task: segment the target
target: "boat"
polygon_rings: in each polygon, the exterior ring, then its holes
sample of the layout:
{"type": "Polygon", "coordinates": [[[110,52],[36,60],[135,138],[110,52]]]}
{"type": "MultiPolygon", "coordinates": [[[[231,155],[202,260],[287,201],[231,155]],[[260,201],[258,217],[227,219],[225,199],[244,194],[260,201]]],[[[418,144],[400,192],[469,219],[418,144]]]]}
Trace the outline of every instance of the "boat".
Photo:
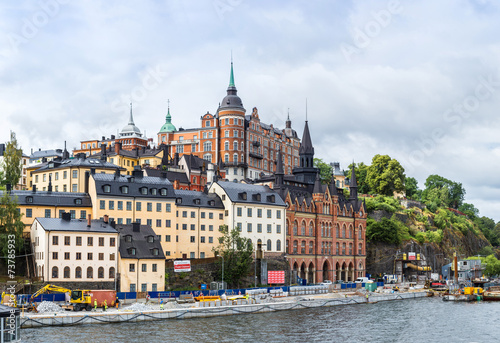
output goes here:
{"type": "Polygon", "coordinates": [[[466,302],[482,300],[484,291],[481,287],[464,287],[460,292],[448,294],[443,295],[443,301],[464,301],[466,302]]]}
{"type": "Polygon", "coordinates": [[[500,301],[500,292],[498,291],[485,291],[483,294],[483,299],[486,301],[500,301]]]}

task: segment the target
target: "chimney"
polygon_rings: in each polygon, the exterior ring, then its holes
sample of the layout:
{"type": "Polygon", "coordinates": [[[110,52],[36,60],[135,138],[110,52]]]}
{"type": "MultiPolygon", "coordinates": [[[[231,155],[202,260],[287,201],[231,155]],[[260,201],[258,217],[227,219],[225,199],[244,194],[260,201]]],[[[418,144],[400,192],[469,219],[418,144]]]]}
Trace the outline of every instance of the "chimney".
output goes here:
{"type": "Polygon", "coordinates": [[[111,220],[110,223],[109,223],[112,228],[115,228],[116,226],[116,224],[114,220],[111,220]]]}
{"type": "Polygon", "coordinates": [[[143,171],[142,171],[140,166],[136,165],[134,168],[134,170],[132,172],[132,176],[135,178],[139,178],[143,176],[143,171]]]}
{"type": "Polygon", "coordinates": [[[115,135],[111,135],[111,140],[114,140],[115,139],[115,135]]]}
{"type": "Polygon", "coordinates": [[[102,141],[105,141],[105,136],[102,136],[102,141]]]}
{"type": "Polygon", "coordinates": [[[106,161],[106,145],[107,144],[103,143],[101,145],[101,154],[100,158],[102,161],[106,161]]]}
{"type": "Polygon", "coordinates": [[[167,173],[165,171],[161,171],[160,176],[162,179],[166,179],[167,177],[167,173]]]}
{"type": "Polygon", "coordinates": [[[63,212],[61,217],[63,221],[70,221],[71,219],[71,214],[68,212],[63,212]]]}
{"type": "Polygon", "coordinates": [[[136,222],[133,222],[132,225],[133,232],[140,232],[140,223],[136,222]]]}
{"type": "Polygon", "coordinates": [[[91,214],[88,214],[87,225],[88,228],[92,227],[91,226],[91,214]]]}
{"type": "Polygon", "coordinates": [[[115,153],[118,154],[119,154],[122,147],[122,143],[120,142],[115,142],[114,149],[115,149],[115,153]]]}
{"type": "Polygon", "coordinates": [[[90,174],[88,170],[85,173],[85,179],[84,192],[87,193],[89,192],[89,184],[90,174]]]}
{"type": "Polygon", "coordinates": [[[105,224],[106,222],[106,225],[109,221],[109,216],[106,214],[105,214],[103,220],[105,224]]]}
{"type": "Polygon", "coordinates": [[[178,166],[179,162],[179,154],[176,152],[174,156],[173,164],[174,166],[178,166]]]}
{"type": "Polygon", "coordinates": [[[180,188],[180,184],[178,179],[176,179],[175,181],[174,179],[173,188],[177,190],[180,188]]]}
{"type": "Polygon", "coordinates": [[[32,192],[35,193],[36,193],[36,187],[37,189],[36,184],[32,186],[32,192]]]}
{"type": "Polygon", "coordinates": [[[94,169],[96,168],[91,168],[90,170],[90,174],[94,175],[96,170],[94,169]]]}
{"type": "Polygon", "coordinates": [[[51,176],[49,173],[49,179],[48,190],[47,188],[48,193],[51,193],[52,191],[52,187],[51,176]]]}
{"type": "Polygon", "coordinates": [[[115,181],[119,176],[120,178],[120,171],[118,168],[115,170],[114,177],[115,181]]]}

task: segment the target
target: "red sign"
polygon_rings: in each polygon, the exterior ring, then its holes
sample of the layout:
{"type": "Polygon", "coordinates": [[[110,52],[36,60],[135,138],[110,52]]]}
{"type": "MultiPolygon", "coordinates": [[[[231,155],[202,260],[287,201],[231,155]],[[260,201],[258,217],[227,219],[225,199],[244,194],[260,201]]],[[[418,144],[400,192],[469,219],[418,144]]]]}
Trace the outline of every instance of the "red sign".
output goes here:
{"type": "Polygon", "coordinates": [[[416,253],[412,252],[411,251],[408,255],[408,260],[416,260],[416,253]]]}
{"type": "Polygon", "coordinates": [[[271,284],[284,284],[285,282],[285,271],[268,271],[268,283],[271,284]]]}
{"type": "Polygon", "coordinates": [[[189,272],[191,271],[191,267],[190,260],[177,260],[175,261],[174,262],[174,272],[189,272]]]}

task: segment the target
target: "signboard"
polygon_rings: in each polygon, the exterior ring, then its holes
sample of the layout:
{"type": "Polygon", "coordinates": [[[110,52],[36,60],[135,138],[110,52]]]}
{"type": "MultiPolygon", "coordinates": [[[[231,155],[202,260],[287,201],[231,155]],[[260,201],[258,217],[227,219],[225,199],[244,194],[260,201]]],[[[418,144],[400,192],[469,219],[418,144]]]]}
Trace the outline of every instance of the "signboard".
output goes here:
{"type": "Polygon", "coordinates": [[[412,252],[408,253],[408,260],[416,260],[416,253],[412,252]]]}
{"type": "Polygon", "coordinates": [[[268,283],[271,284],[284,284],[285,282],[285,271],[268,271],[268,283]]]}
{"type": "Polygon", "coordinates": [[[174,262],[174,272],[189,272],[191,271],[191,267],[190,260],[177,260],[175,261],[174,262]]]}

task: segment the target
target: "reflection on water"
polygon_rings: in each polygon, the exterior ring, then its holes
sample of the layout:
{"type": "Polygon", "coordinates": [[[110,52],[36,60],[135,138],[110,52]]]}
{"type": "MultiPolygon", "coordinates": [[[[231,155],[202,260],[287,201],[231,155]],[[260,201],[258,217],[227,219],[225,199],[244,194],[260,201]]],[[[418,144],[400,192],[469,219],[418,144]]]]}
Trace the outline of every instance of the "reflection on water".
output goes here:
{"type": "Polygon", "coordinates": [[[53,327],[37,329],[22,329],[22,342],[64,342],[79,343],[102,342],[154,342],[158,341],[175,342],[372,342],[500,342],[500,302],[458,303],[443,302],[440,297],[419,299],[333,307],[287,311],[272,313],[217,317],[209,318],[98,325],[85,325],[70,327],[53,327]]]}

